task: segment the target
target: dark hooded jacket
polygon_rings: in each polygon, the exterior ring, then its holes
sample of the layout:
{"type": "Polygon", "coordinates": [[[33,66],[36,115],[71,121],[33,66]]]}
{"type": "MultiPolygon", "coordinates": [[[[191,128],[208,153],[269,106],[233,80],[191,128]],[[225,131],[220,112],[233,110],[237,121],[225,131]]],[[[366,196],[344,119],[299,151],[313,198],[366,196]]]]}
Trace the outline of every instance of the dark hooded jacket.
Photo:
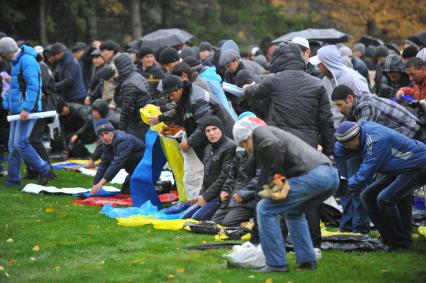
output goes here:
{"type": "Polygon", "coordinates": [[[328,155],[332,155],[334,146],[334,130],[330,102],[325,89],[322,84],[321,80],[310,75],[305,72],[306,66],[297,44],[289,43],[282,46],[275,54],[271,63],[271,70],[274,74],[267,77],[259,83],[248,88],[247,93],[249,99],[253,99],[265,97],[270,97],[269,113],[267,120],[268,124],[290,132],[297,136],[316,149],[318,144],[322,145],[324,153],[328,155]]]}
{"type": "Polygon", "coordinates": [[[209,144],[207,148],[207,154],[204,160],[204,175],[202,188],[200,193],[207,202],[219,196],[223,186],[228,176],[229,171],[231,164],[235,151],[236,146],[234,142],[223,134],[222,137],[217,143],[213,144],[209,144]]]}
{"type": "Polygon", "coordinates": [[[191,147],[193,147],[199,157],[202,158],[207,141],[205,134],[202,128],[202,120],[210,116],[216,116],[220,118],[224,126],[224,133],[227,137],[232,138],[232,129],[234,124],[234,120],[232,117],[216,99],[206,91],[201,88],[186,81],[184,83],[182,98],[177,105],[175,117],[175,122],[185,128],[188,137],[187,141],[191,147]]]}
{"type": "Polygon", "coordinates": [[[108,103],[107,101],[101,99],[97,99],[92,105],[92,109],[93,109],[97,110],[100,114],[102,119],[107,119],[115,128],[119,128],[120,116],[117,112],[113,111],[109,108],[108,103]]]}
{"type": "Polygon", "coordinates": [[[261,164],[264,169],[272,175],[276,174],[280,174],[288,178],[304,175],[311,170],[316,168],[321,165],[330,164],[329,160],[326,156],[315,149],[301,139],[289,132],[270,126],[262,126],[255,129],[252,134],[254,151],[257,161],[261,164]]]}
{"type": "Polygon", "coordinates": [[[391,99],[393,98],[398,90],[403,87],[411,87],[411,83],[408,75],[405,71],[405,66],[402,59],[399,55],[390,55],[386,57],[383,67],[383,71],[382,69],[383,75],[381,81],[377,90],[377,95],[380,97],[391,99]],[[393,82],[388,78],[387,73],[391,72],[397,72],[401,74],[401,79],[397,82],[393,82]]]}
{"type": "Polygon", "coordinates": [[[145,78],[136,71],[136,67],[128,54],[120,54],[114,61],[118,74],[118,84],[114,99],[116,103],[121,109],[121,114],[119,128],[120,129],[126,132],[133,133],[144,141],[145,134],[148,128],[148,125],[142,122],[139,109],[143,107],[151,102],[151,98],[147,91],[146,85],[147,83],[145,78]]]}
{"type": "Polygon", "coordinates": [[[66,116],[59,116],[60,125],[63,134],[63,138],[67,138],[74,134],[76,134],[81,141],[85,144],[92,143],[96,141],[96,135],[92,124],[92,120],[90,111],[89,107],[76,103],[68,103],[69,108],[71,112],[66,116]]]}
{"type": "Polygon", "coordinates": [[[132,173],[142,158],[144,151],[144,143],[132,135],[127,134],[121,131],[117,130],[114,133],[114,137],[112,143],[109,145],[103,145],[103,152],[100,165],[99,166],[96,174],[93,180],[93,184],[97,184],[101,178],[105,178],[107,181],[111,181],[119,171],[123,168],[130,174],[132,173]]]}

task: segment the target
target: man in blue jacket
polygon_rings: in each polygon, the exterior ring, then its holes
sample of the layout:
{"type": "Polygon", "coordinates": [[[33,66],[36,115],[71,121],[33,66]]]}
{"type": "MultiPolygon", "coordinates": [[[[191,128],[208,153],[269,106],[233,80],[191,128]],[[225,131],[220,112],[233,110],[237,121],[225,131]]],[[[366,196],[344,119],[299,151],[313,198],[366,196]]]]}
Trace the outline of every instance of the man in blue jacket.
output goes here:
{"type": "Polygon", "coordinates": [[[144,150],[144,143],[139,139],[132,135],[126,133],[119,130],[115,130],[111,123],[107,119],[102,119],[95,122],[96,134],[103,140],[103,152],[100,165],[94,178],[91,193],[94,194],[101,189],[103,185],[112,180],[123,167],[130,176],[133,172],[143,156],[144,150]]]}
{"type": "Polygon", "coordinates": [[[336,140],[335,151],[341,155],[350,154],[355,151],[360,154],[362,162],[358,170],[348,181],[348,187],[352,190],[360,190],[367,185],[366,189],[361,192],[361,202],[366,209],[370,218],[373,222],[383,238],[384,242],[392,249],[400,249],[409,248],[411,244],[411,216],[410,197],[413,190],[426,183],[426,145],[416,140],[411,139],[389,128],[373,122],[363,122],[359,124],[353,122],[345,121],[339,125],[336,131],[336,140]],[[378,173],[384,174],[371,183],[373,177],[378,173]]]}
{"type": "Polygon", "coordinates": [[[0,39],[0,56],[7,61],[11,61],[13,66],[11,72],[10,94],[3,101],[3,108],[8,109],[10,114],[19,114],[20,119],[10,123],[9,145],[8,177],[5,184],[6,186],[19,185],[21,180],[21,160],[24,159],[32,170],[40,175],[38,184],[44,185],[48,182],[50,174],[50,168],[47,162],[40,158],[38,154],[31,145],[28,140],[37,119],[28,119],[30,113],[34,112],[38,112],[42,110],[41,100],[42,96],[41,86],[42,84],[40,66],[36,60],[37,52],[31,47],[24,44],[20,49],[15,40],[9,37],[4,37],[0,39]]]}

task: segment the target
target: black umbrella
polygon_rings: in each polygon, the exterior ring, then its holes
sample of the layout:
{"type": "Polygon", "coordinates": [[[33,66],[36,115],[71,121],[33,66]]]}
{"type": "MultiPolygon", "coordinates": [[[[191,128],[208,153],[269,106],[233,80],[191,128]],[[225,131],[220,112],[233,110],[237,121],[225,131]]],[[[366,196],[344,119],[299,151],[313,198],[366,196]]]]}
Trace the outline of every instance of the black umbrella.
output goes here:
{"type": "Polygon", "coordinates": [[[141,38],[143,47],[150,47],[155,51],[161,48],[166,47],[170,47],[182,44],[188,41],[194,37],[193,35],[184,30],[175,28],[169,29],[161,29],[153,32],[146,35],[141,38]]]}
{"type": "Polygon", "coordinates": [[[366,36],[362,36],[358,42],[361,43],[362,43],[367,47],[371,45],[374,46],[379,46],[384,44],[383,41],[377,38],[370,36],[364,35],[366,36]]]}
{"type": "Polygon", "coordinates": [[[277,43],[291,41],[295,37],[300,37],[304,38],[308,40],[312,40],[331,43],[348,42],[348,35],[335,29],[307,29],[301,31],[291,32],[279,37],[272,41],[273,43],[277,43]]]}

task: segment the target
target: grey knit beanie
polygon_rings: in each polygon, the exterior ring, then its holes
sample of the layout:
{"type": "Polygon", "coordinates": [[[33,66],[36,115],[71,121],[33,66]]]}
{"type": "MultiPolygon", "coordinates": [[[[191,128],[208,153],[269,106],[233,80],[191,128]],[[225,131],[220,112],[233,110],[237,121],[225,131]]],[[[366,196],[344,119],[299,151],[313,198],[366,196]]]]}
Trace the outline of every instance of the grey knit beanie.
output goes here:
{"type": "Polygon", "coordinates": [[[16,42],[13,38],[9,37],[4,37],[0,39],[0,54],[14,53],[14,52],[18,51],[19,48],[16,42]]]}

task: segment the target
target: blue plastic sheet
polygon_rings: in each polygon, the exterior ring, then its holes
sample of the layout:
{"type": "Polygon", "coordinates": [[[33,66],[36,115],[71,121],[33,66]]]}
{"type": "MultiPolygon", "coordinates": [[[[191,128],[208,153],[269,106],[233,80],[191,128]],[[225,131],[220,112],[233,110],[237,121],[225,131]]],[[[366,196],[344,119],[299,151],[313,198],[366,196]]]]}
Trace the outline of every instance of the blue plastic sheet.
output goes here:
{"type": "Polygon", "coordinates": [[[134,215],[151,216],[160,219],[169,219],[167,220],[180,219],[182,212],[173,214],[167,214],[162,211],[158,211],[158,208],[149,201],[147,201],[139,207],[121,208],[115,208],[109,204],[103,206],[101,212],[111,218],[127,218],[134,215]]]}
{"type": "Polygon", "coordinates": [[[84,198],[84,199],[90,197],[111,197],[120,194],[120,191],[113,192],[104,190],[102,187],[96,194],[91,194],[90,191],[88,192],[81,193],[73,195],[74,196],[84,198]]]}

